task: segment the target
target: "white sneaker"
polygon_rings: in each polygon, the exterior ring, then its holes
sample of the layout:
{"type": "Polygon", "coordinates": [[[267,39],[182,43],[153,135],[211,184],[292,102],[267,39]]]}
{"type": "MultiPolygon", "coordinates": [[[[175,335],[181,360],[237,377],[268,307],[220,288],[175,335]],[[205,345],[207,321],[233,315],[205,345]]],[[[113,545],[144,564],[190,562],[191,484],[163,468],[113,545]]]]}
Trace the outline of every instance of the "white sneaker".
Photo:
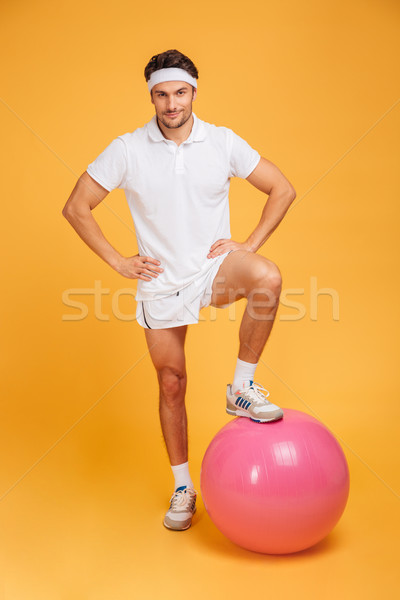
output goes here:
{"type": "Polygon", "coordinates": [[[277,406],[268,401],[269,392],[260,385],[250,380],[250,385],[242,390],[233,393],[232,388],[232,384],[227,384],[227,401],[226,412],[231,415],[247,417],[256,422],[266,422],[278,420],[283,417],[283,410],[277,406]],[[265,396],[260,390],[267,392],[265,396]]]}
{"type": "Polygon", "coordinates": [[[165,516],[163,524],[169,529],[178,530],[186,530],[191,526],[192,518],[196,510],[196,504],[197,492],[192,488],[187,488],[187,486],[182,486],[177,488],[171,497],[170,502],[170,506],[165,516]]]}

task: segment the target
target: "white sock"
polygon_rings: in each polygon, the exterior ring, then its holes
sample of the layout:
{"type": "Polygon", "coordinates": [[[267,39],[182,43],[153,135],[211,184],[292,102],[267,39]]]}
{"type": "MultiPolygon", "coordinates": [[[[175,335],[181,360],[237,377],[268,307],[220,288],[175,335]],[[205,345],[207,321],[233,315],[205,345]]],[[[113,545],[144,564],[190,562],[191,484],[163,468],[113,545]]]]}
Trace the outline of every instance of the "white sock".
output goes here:
{"type": "Polygon", "coordinates": [[[238,358],[232,386],[233,393],[246,387],[250,385],[250,382],[254,380],[254,376],[256,368],[258,363],[249,363],[242,360],[238,358]]]}
{"type": "Polygon", "coordinates": [[[175,480],[175,492],[178,487],[186,486],[189,488],[194,488],[194,486],[190,476],[189,471],[188,462],[177,465],[171,466],[175,480]]]}

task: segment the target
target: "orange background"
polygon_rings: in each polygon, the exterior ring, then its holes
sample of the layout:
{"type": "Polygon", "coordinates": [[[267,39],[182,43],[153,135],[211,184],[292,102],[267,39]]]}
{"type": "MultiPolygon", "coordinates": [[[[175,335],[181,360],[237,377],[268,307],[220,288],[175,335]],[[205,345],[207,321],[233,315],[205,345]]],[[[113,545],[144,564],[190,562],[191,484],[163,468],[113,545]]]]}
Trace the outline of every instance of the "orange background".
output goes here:
{"type": "MultiPolygon", "coordinates": [[[[2,291],[1,504],[1,597],[8,600],[171,599],[183,594],[195,599],[240,598],[253,594],[278,598],[393,598],[398,596],[399,482],[398,298],[399,134],[399,5],[392,1],[316,2],[207,1],[181,4],[87,1],[2,2],[0,43],[3,57],[0,112],[2,136],[2,291]],[[142,71],[152,55],[174,47],[191,57],[199,70],[199,87],[193,110],[201,120],[231,128],[281,169],[297,190],[297,198],[281,224],[259,252],[279,264],[285,296],[256,374],[280,406],[302,410],[323,421],[339,439],[350,466],[351,494],[344,515],[329,537],[314,548],[288,557],[263,556],[237,548],[213,526],[200,499],[192,529],[176,534],[161,525],[174,484],[158,421],[158,386],[141,327],[128,315],[136,312],[133,296],[121,296],[116,310],[111,303],[122,289],[136,290],[136,281],[122,278],[85,246],[60,213],[78,177],[111,140],[148,122],[154,113],[142,71]],[[80,312],[62,302],[70,290],[81,290],[70,297],[87,305],[87,317],[70,320],[80,312]],[[101,298],[87,293],[97,283],[105,291],[101,298]],[[310,285],[334,294],[315,296],[310,285]],[[301,304],[301,312],[287,303],[301,304]]],[[[245,303],[241,301],[228,310],[205,309],[201,323],[188,329],[187,344],[190,473],[198,491],[201,460],[212,437],[230,418],[225,412],[225,385],[232,380],[238,347],[238,330],[245,303]]],[[[116,190],[93,212],[109,241],[125,256],[138,252],[132,223],[123,191],[116,190]]],[[[238,178],[231,183],[231,238],[241,241],[255,228],[267,197],[238,178]]]]}

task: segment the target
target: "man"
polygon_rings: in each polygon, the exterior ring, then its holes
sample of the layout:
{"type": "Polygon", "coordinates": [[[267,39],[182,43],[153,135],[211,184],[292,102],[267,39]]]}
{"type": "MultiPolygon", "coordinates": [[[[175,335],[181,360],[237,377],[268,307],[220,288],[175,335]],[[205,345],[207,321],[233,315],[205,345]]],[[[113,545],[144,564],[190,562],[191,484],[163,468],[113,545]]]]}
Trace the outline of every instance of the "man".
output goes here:
{"type": "Polygon", "coordinates": [[[156,114],[145,126],[115,138],[80,177],[63,210],[64,215],[87,245],[125,278],[137,279],[137,321],[143,329],[159,383],[160,421],[175,481],[174,491],[164,521],[166,528],[181,530],[189,528],[196,508],[196,493],[189,472],[185,396],[187,379],[184,346],[187,326],[198,322],[200,309],[209,305],[222,308],[241,298],[247,298],[247,303],[239,331],[240,346],[232,384],[227,385],[226,406],[227,414],[242,416],[263,423],[283,418],[283,410],[268,401],[269,392],[254,381],[255,368],[271,331],[278,306],[281,287],[281,276],[277,265],[257,253],[279,224],[296,195],[294,188],[275,165],[263,157],[230,129],[213,125],[199,119],[192,111],[192,102],[196,99],[198,72],[192,61],[177,50],[169,50],[151,58],[145,69],[145,77],[156,114]],[[107,241],[92,215],[92,210],[115,188],[124,189],[135,225],[139,254],[125,258],[107,241]],[[244,242],[232,241],[230,232],[228,195],[230,178],[235,176],[245,178],[254,186],[269,196],[258,225],[244,242]]]}

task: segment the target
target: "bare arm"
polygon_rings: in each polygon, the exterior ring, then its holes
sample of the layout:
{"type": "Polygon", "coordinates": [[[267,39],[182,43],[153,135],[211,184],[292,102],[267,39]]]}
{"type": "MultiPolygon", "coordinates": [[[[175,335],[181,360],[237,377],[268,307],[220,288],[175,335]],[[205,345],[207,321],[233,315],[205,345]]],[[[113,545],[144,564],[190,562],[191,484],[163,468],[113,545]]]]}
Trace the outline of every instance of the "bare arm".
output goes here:
{"type": "Polygon", "coordinates": [[[106,197],[109,192],[97,182],[85,171],[78,180],[62,211],[62,213],[81,238],[93,251],[115,270],[122,275],[129,278],[138,278],[148,281],[153,277],[157,277],[163,269],[159,267],[161,262],[151,257],[142,257],[138,255],[131,257],[124,257],[108,242],[92,214],[92,210],[106,197]],[[151,268],[145,263],[152,263],[151,268]]]}
{"type": "Polygon", "coordinates": [[[270,161],[262,157],[257,166],[247,178],[252,185],[269,196],[262,212],[260,222],[244,243],[250,251],[255,252],[260,248],[271,235],[282,220],[290,205],[296,197],[295,189],[279,169],[279,168],[270,161]]]}
{"type": "Polygon", "coordinates": [[[296,196],[296,191],[277,166],[262,156],[257,166],[246,179],[255,187],[269,196],[265,205],[258,225],[245,242],[241,243],[228,239],[220,239],[213,243],[206,258],[213,258],[230,250],[243,249],[255,253],[263,245],[280,223],[296,196]]]}

